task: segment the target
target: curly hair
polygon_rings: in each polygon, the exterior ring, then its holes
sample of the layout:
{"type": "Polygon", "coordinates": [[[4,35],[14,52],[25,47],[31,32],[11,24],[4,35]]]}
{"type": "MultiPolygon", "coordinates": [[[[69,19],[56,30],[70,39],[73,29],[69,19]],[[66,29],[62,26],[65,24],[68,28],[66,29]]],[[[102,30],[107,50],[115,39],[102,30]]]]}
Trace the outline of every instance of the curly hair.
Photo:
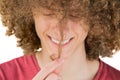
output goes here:
{"type": "Polygon", "coordinates": [[[84,20],[86,23],[90,28],[88,35],[85,41],[85,46],[88,60],[89,59],[98,59],[100,55],[104,57],[106,56],[110,57],[111,56],[114,54],[113,50],[117,51],[120,50],[120,1],[118,0],[1,0],[0,3],[0,12],[2,19],[3,25],[7,27],[6,35],[15,35],[17,38],[17,42],[19,47],[21,47],[24,51],[25,54],[31,52],[33,52],[41,48],[41,44],[40,40],[37,35],[35,30],[35,26],[33,16],[32,9],[35,8],[39,9],[41,7],[51,10],[56,13],[58,12],[62,14],[62,13],[69,12],[69,13],[74,12],[75,15],[73,16],[77,16],[77,18],[84,20]]]}

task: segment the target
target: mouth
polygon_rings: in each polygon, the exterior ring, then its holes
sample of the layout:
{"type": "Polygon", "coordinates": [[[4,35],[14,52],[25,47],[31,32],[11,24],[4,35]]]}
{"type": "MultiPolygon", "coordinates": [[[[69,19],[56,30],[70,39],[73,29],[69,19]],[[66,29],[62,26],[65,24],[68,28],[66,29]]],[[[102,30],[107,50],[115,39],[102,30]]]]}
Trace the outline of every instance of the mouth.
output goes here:
{"type": "MultiPolygon", "coordinates": [[[[68,44],[72,41],[74,37],[70,37],[66,39],[61,42],[61,45],[64,46],[68,44]]],[[[54,44],[59,45],[60,44],[60,40],[58,40],[50,36],[48,36],[49,38],[54,44]]]]}

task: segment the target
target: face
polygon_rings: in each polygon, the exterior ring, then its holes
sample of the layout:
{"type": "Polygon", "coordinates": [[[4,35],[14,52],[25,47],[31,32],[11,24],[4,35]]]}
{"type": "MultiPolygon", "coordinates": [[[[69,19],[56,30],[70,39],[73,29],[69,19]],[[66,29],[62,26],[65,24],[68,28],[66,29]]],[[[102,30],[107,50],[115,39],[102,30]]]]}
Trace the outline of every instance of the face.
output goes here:
{"type": "MultiPolygon", "coordinates": [[[[51,11],[43,9],[41,12],[39,12],[36,10],[34,10],[34,14],[35,26],[37,34],[41,41],[42,48],[42,52],[43,51],[45,55],[49,55],[50,56],[54,54],[56,55],[56,54],[58,55],[59,46],[60,40],[61,42],[61,53],[60,55],[65,58],[73,54],[77,51],[78,51],[84,47],[84,42],[89,30],[87,26],[86,26],[82,20],[81,21],[77,20],[77,18],[73,16],[70,16],[68,19],[67,17],[63,19],[60,20],[60,15],[59,18],[55,16],[57,15],[55,14],[51,11]],[[62,34],[63,37],[61,37],[61,31],[62,29],[62,31],[63,36],[62,34]],[[61,39],[61,38],[62,38],[62,42],[61,39]]],[[[72,15],[74,14],[69,14],[72,15]]]]}

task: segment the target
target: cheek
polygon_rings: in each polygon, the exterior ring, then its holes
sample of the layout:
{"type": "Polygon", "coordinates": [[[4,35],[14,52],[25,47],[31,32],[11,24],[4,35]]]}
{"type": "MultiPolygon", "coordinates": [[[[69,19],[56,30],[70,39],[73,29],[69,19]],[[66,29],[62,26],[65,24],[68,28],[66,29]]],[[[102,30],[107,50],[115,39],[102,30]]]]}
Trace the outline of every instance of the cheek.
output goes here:
{"type": "Polygon", "coordinates": [[[40,20],[36,19],[35,21],[35,25],[36,31],[39,37],[43,35],[44,33],[45,32],[46,32],[49,27],[48,25],[50,24],[44,20],[38,19],[40,20]]]}
{"type": "Polygon", "coordinates": [[[88,30],[89,30],[86,26],[78,25],[74,28],[74,30],[76,34],[79,39],[79,40],[84,41],[88,34],[88,30]]]}

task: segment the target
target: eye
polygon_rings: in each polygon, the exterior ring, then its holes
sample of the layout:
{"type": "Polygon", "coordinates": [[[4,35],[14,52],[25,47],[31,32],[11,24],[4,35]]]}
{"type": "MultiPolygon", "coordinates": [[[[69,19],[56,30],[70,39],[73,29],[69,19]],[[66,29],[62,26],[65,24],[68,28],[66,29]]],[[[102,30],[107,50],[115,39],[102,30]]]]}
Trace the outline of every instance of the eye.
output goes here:
{"type": "Polygon", "coordinates": [[[69,16],[72,18],[78,18],[80,17],[76,14],[70,14],[69,16]]]}
{"type": "Polygon", "coordinates": [[[44,16],[54,16],[56,14],[52,13],[43,13],[44,16]]]}
{"type": "Polygon", "coordinates": [[[69,14],[69,16],[70,20],[75,21],[75,22],[80,20],[80,19],[79,15],[75,14],[69,14]]]}

